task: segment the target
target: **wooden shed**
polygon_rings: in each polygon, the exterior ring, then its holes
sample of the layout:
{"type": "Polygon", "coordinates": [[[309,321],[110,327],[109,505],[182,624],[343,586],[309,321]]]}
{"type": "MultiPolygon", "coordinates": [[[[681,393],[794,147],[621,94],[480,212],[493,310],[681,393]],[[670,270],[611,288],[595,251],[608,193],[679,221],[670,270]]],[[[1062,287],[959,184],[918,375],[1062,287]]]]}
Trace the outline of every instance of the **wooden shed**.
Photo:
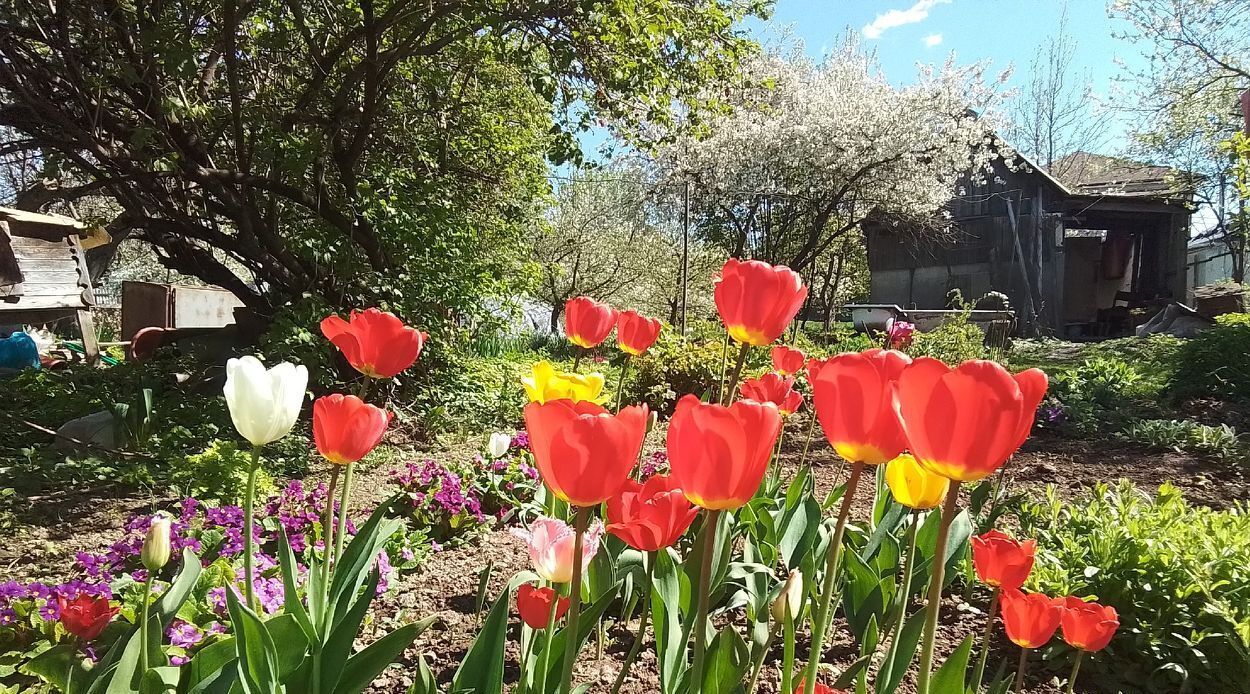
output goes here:
{"type": "Polygon", "coordinates": [[[83,236],[88,232],[82,223],[67,217],[0,207],[0,325],[41,324],[69,317],[76,319],[82,335],[83,345],[88,361],[93,363],[98,359],[99,351],[91,311],[95,303],[89,273],[84,255],[83,236]]]}

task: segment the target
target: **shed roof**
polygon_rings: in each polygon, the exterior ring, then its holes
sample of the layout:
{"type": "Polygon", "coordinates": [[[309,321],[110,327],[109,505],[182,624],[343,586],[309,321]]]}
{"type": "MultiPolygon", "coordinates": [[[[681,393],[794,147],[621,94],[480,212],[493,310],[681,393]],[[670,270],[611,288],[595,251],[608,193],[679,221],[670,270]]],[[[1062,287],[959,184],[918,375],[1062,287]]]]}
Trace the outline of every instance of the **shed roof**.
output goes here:
{"type": "Polygon", "coordinates": [[[84,224],[67,216],[52,214],[31,212],[14,208],[0,207],[0,222],[8,222],[9,234],[16,236],[25,236],[50,239],[58,237],[63,238],[72,234],[79,234],[84,228],[84,224]]]}
{"type": "Polygon", "coordinates": [[[1078,151],[1055,161],[1051,167],[1051,173],[1068,187],[1074,194],[1154,198],[1187,197],[1192,194],[1192,185],[1197,175],[1171,167],[1154,165],[1123,158],[1078,151]]]}

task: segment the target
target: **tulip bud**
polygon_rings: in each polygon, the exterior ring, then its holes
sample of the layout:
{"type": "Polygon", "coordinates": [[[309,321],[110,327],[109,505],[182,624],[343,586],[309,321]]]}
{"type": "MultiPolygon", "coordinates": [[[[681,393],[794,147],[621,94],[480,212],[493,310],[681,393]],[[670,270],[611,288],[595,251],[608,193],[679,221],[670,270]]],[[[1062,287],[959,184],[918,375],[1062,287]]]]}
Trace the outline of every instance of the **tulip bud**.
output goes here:
{"type": "Polygon", "coordinates": [[[771,612],[774,620],[779,623],[783,623],[788,612],[792,620],[797,620],[799,613],[802,608],[804,593],[803,577],[799,570],[792,570],[789,575],[783,588],[771,605],[771,612]]]}
{"type": "Polygon", "coordinates": [[[170,523],[169,517],[163,514],[157,514],[152,520],[141,550],[141,560],[143,564],[150,572],[157,572],[167,564],[171,556],[170,523]]]}

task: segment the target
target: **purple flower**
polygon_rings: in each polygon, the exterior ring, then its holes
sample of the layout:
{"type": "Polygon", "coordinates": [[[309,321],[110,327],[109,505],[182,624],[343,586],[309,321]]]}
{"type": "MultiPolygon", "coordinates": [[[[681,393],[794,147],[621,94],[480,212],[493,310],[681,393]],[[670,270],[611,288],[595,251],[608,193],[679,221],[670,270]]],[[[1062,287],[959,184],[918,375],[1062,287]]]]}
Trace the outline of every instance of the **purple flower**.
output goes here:
{"type": "Polygon", "coordinates": [[[529,449],[529,440],[528,431],[522,430],[516,433],[513,437],[511,445],[513,448],[529,449]]]}
{"type": "Polygon", "coordinates": [[[194,647],[200,643],[205,635],[196,625],[179,619],[175,619],[168,629],[166,634],[172,646],[189,649],[194,647]]]}

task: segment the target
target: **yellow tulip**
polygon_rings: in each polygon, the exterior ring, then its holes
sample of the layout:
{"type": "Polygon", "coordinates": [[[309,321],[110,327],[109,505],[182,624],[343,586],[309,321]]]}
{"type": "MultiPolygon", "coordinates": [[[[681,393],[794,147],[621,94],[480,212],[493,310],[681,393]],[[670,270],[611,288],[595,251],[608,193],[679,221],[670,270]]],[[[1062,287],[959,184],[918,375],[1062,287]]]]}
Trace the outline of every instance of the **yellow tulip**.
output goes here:
{"type": "Polygon", "coordinates": [[[601,396],[605,381],[602,373],[575,374],[556,371],[550,363],[544,360],[533,365],[531,375],[522,377],[521,381],[531,402],[543,403],[551,400],[566,399],[574,401],[588,401],[600,403],[604,400],[601,396]]]}
{"type": "Polygon", "coordinates": [[[931,509],[942,503],[949,486],[949,479],[930,472],[920,465],[912,455],[905,453],[891,460],[886,466],[885,475],[886,481],[895,499],[903,505],[920,510],[931,509]]]}

